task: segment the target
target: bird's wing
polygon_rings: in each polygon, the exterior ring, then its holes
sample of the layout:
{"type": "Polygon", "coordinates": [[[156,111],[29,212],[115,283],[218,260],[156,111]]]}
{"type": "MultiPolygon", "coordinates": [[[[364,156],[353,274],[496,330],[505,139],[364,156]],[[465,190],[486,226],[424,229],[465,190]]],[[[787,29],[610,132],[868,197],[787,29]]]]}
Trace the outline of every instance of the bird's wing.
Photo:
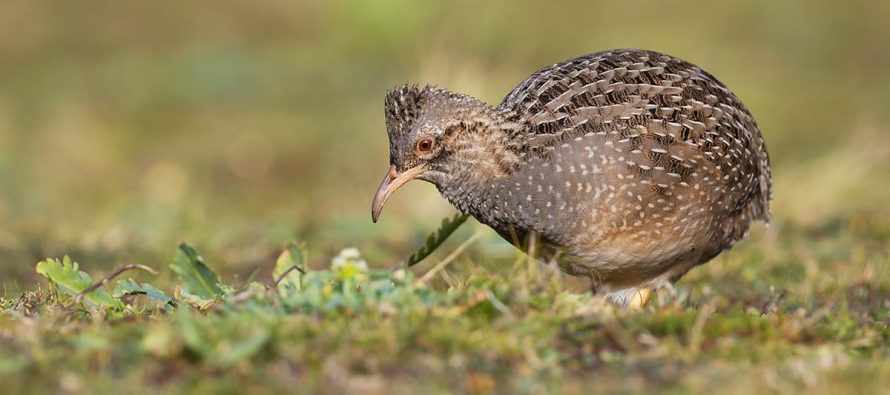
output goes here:
{"type": "Polygon", "coordinates": [[[752,218],[767,219],[770,190],[769,160],[761,133],[747,109],[733,93],[714,77],[698,67],[675,57],[651,51],[624,49],[590,54],[546,67],[534,73],[506,96],[497,109],[515,127],[514,143],[523,145],[522,150],[545,158],[558,147],[583,136],[600,135],[613,144],[622,144],[627,153],[638,155],[641,159],[630,161],[644,172],[646,166],[674,174],[691,174],[702,168],[713,168],[718,171],[705,180],[721,184],[724,194],[735,196],[724,204],[735,206],[729,209],[749,210],[752,218]]]}

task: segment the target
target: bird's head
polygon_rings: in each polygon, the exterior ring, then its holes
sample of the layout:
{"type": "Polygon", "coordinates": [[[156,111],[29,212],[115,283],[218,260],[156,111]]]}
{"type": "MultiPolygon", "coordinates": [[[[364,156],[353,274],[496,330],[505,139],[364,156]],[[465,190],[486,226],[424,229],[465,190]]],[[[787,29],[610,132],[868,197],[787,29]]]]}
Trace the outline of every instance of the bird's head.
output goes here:
{"type": "Polygon", "coordinates": [[[491,107],[470,96],[431,87],[420,87],[408,85],[390,91],[385,98],[386,127],[390,146],[390,166],[378,188],[372,204],[372,219],[376,222],[387,200],[395,190],[413,179],[420,179],[436,184],[440,189],[454,178],[458,166],[456,162],[471,150],[485,149],[474,142],[486,135],[486,131],[497,122],[497,115],[491,107]]]}

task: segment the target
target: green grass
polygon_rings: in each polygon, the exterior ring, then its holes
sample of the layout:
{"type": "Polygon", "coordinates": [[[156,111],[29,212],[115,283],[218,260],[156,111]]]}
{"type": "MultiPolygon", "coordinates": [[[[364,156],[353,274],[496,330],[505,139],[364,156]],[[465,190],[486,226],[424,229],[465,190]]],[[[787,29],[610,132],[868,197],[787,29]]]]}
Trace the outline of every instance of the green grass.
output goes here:
{"type": "MultiPolygon", "coordinates": [[[[215,284],[210,261],[203,272],[186,270],[199,259],[178,249],[173,265],[181,275],[162,282],[130,271],[142,281],[155,282],[180,301],[176,308],[143,296],[122,298],[126,305],[72,304],[73,293],[50,283],[20,295],[8,295],[0,301],[0,376],[10,392],[107,392],[126,387],[127,392],[210,392],[257,391],[417,393],[445,392],[516,393],[614,391],[629,393],[677,393],[717,391],[735,393],[844,392],[877,393],[890,382],[890,278],[887,265],[890,222],[884,217],[862,216],[846,221],[838,219],[811,229],[780,223],[705,266],[695,270],[674,289],[662,290],[645,310],[634,312],[621,311],[587,294],[566,292],[560,274],[521,257],[480,265],[467,258],[456,261],[428,285],[406,270],[371,269],[353,252],[344,252],[330,270],[291,271],[276,288],[271,276],[250,284],[215,284]]],[[[293,246],[278,261],[279,269],[303,260],[293,246]]]]}

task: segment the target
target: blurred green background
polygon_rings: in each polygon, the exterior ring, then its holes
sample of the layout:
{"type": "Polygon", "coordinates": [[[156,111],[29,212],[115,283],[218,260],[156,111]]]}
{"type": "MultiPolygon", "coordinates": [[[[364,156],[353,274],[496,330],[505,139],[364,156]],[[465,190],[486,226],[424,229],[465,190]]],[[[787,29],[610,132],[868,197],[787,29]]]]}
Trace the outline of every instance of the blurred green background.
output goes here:
{"type": "MultiPolygon", "coordinates": [[[[429,184],[410,184],[391,200],[380,224],[372,225],[368,214],[371,196],[388,163],[382,104],[385,90],[406,82],[429,83],[470,94],[493,104],[537,68],[585,53],[622,46],[658,50],[689,60],[716,75],[744,100],[761,126],[772,157],[775,190],[773,227],[755,237],[781,231],[789,224],[827,229],[890,216],[890,71],[890,3],[874,1],[670,1],[612,2],[424,1],[177,1],[124,2],[116,1],[34,1],[0,2],[0,283],[13,289],[29,287],[37,279],[32,267],[40,258],[70,254],[93,270],[131,261],[163,268],[180,240],[193,243],[227,275],[243,275],[269,263],[288,239],[307,240],[313,265],[324,266],[341,247],[358,246],[375,265],[390,265],[407,256],[451,209],[429,184]]],[[[492,234],[473,252],[478,256],[508,251],[492,234]]]]}

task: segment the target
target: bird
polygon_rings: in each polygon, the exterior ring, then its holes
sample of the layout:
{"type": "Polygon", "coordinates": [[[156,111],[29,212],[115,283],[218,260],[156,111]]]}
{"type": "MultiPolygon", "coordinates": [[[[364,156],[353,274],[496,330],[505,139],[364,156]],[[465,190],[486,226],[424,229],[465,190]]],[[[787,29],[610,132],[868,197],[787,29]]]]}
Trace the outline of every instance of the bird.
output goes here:
{"type": "Polygon", "coordinates": [[[587,54],[539,69],[517,86],[495,107],[468,95],[428,85],[407,84],[386,92],[384,106],[390,165],[372,200],[372,220],[376,223],[387,200],[401,186],[413,179],[431,182],[451,205],[495,230],[503,238],[518,246],[537,246],[527,251],[543,262],[553,262],[566,274],[584,279],[595,293],[624,308],[644,307],[653,291],[673,284],[694,267],[706,263],[746,236],[753,221],[769,224],[771,189],[769,157],[764,139],[754,118],[738,97],[710,73],[680,58],[649,50],[617,49],[587,54]]]}

